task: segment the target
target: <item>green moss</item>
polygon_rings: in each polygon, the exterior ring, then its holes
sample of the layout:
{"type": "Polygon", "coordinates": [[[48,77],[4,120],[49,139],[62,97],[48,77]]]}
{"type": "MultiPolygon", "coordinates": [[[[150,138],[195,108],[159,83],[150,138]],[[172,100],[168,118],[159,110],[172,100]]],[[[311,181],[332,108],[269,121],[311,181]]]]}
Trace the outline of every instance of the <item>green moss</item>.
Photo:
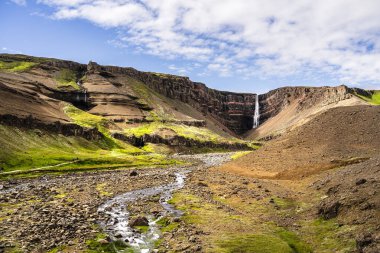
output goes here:
{"type": "MultiPolygon", "coordinates": [[[[174,194],[170,203],[175,205],[177,209],[185,211],[185,215],[181,218],[186,222],[198,226],[212,233],[208,239],[209,247],[206,251],[211,252],[290,252],[308,253],[312,252],[311,247],[297,234],[284,228],[278,226],[273,222],[264,222],[248,215],[254,213],[261,213],[268,212],[267,208],[263,208],[261,203],[255,204],[251,203],[247,205],[238,200],[237,207],[234,202],[224,200],[224,202],[216,201],[224,204],[236,210],[244,210],[245,214],[241,214],[233,215],[220,207],[220,204],[216,204],[205,201],[200,197],[189,193],[185,193],[181,191],[174,194]]],[[[284,200],[276,199],[280,205],[288,208],[293,205],[292,201],[284,200]]],[[[165,224],[165,220],[161,221],[165,224]]]]}
{"type": "Polygon", "coordinates": [[[147,233],[149,230],[149,226],[136,226],[133,228],[137,229],[140,233],[147,233]]]}
{"type": "Polygon", "coordinates": [[[29,70],[31,68],[37,64],[38,63],[23,61],[0,61],[0,70],[3,70],[13,72],[21,72],[29,70]]]}
{"type": "Polygon", "coordinates": [[[2,149],[0,153],[0,165],[4,170],[0,177],[3,178],[13,177],[18,174],[23,175],[28,172],[29,174],[24,176],[36,176],[47,173],[61,173],[86,171],[92,169],[111,169],[135,166],[162,165],[176,164],[178,162],[173,159],[166,159],[165,155],[153,154],[145,154],[140,150],[137,149],[139,153],[135,153],[133,149],[115,148],[102,141],[89,141],[80,137],[70,137],[32,130],[21,130],[16,128],[0,125],[0,145],[2,149]],[[5,173],[14,173],[12,174],[3,174],[5,173]]]}
{"type": "Polygon", "coordinates": [[[372,98],[372,103],[378,105],[380,105],[380,91],[375,91],[373,94],[371,100],[372,98]]]}
{"type": "Polygon", "coordinates": [[[64,198],[68,195],[65,193],[60,193],[56,195],[53,197],[60,199],[64,198]]]}
{"type": "Polygon", "coordinates": [[[252,234],[250,235],[240,236],[236,236],[232,235],[227,239],[218,242],[219,249],[214,252],[237,253],[253,252],[258,253],[294,253],[295,251],[284,241],[280,238],[272,235],[262,234],[252,234]]]}
{"type": "Polygon", "coordinates": [[[95,115],[91,114],[79,109],[72,105],[69,104],[64,107],[64,111],[73,121],[75,123],[81,126],[89,128],[97,128],[99,132],[100,132],[105,136],[104,140],[107,146],[115,148],[120,148],[127,149],[131,152],[140,152],[142,151],[136,148],[131,145],[128,145],[112,138],[110,132],[108,128],[111,123],[106,119],[100,116],[95,115]]]}
{"type": "Polygon", "coordinates": [[[77,76],[75,72],[69,69],[63,69],[59,71],[55,77],[56,81],[58,82],[58,86],[59,88],[66,87],[71,87],[76,90],[79,90],[80,88],[78,84],[77,83],[77,76]]]}
{"type": "Polygon", "coordinates": [[[96,189],[102,197],[103,196],[112,196],[113,193],[108,192],[104,189],[107,185],[107,183],[99,183],[101,184],[97,184],[96,189]]]}
{"type": "Polygon", "coordinates": [[[293,251],[293,252],[302,253],[309,253],[313,252],[310,246],[304,242],[300,240],[300,238],[294,233],[283,228],[279,228],[279,229],[276,233],[276,235],[280,237],[282,240],[286,242],[293,251]]]}
{"type": "Polygon", "coordinates": [[[237,139],[227,139],[217,134],[206,128],[202,127],[189,126],[182,124],[169,123],[155,122],[151,122],[153,123],[143,124],[137,127],[127,128],[125,129],[124,133],[129,136],[133,136],[140,137],[146,134],[149,135],[157,133],[164,130],[173,131],[173,134],[187,138],[203,142],[209,141],[217,143],[226,142],[243,142],[237,139]]]}
{"type": "Polygon", "coordinates": [[[273,197],[274,203],[279,207],[282,209],[295,209],[297,205],[297,204],[294,200],[290,199],[275,197],[273,197]]]}
{"type": "Polygon", "coordinates": [[[231,157],[232,160],[235,160],[248,154],[252,152],[253,151],[242,151],[234,153],[231,157]]]}
{"type": "Polygon", "coordinates": [[[86,253],[125,253],[134,252],[133,249],[124,242],[119,240],[119,241],[110,242],[106,243],[102,243],[101,240],[105,240],[107,238],[107,234],[99,233],[96,237],[96,238],[86,241],[87,247],[86,253]]]}
{"type": "Polygon", "coordinates": [[[179,223],[178,222],[174,222],[170,221],[167,217],[162,217],[157,223],[160,227],[162,232],[170,232],[179,227],[179,223]]]}
{"type": "Polygon", "coordinates": [[[326,253],[331,252],[353,252],[355,248],[355,242],[354,238],[349,236],[350,232],[355,228],[348,226],[340,226],[336,223],[335,219],[327,220],[319,219],[315,219],[317,220],[305,221],[302,225],[300,233],[303,233],[303,238],[311,244],[313,248],[318,249],[318,252],[326,253]]]}
{"type": "Polygon", "coordinates": [[[65,247],[63,246],[60,246],[56,247],[48,251],[47,253],[57,253],[65,249],[65,247]]]}
{"type": "Polygon", "coordinates": [[[356,93],[355,95],[364,100],[368,102],[373,105],[380,105],[380,90],[376,90],[378,91],[374,91],[371,93],[372,94],[367,96],[361,95],[356,93]]]}

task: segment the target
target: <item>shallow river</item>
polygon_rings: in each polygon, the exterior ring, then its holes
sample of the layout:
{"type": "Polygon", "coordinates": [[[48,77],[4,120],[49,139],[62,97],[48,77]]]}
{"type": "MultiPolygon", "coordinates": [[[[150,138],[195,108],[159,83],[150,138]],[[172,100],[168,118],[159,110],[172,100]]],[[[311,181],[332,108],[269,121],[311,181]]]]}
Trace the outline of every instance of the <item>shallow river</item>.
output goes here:
{"type": "Polygon", "coordinates": [[[209,154],[182,156],[176,158],[194,159],[200,161],[196,166],[180,168],[175,173],[175,181],[168,184],[155,187],[131,191],[117,196],[102,204],[97,210],[104,218],[100,224],[105,232],[114,240],[122,240],[129,243],[136,252],[148,253],[154,249],[155,242],[160,238],[160,229],[156,223],[161,219],[168,216],[174,217],[178,217],[182,215],[181,211],[177,210],[168,202],[171,198],[173,192],[182,188],[185,184],[186,174],[197,168],[206,168],[219,165],[230,160],[231,153],[219,153],[215,154],[209,154]],[[160,196],[159,201],[165,211],[160,217],[155,218],[153,214],[148,214],[147,217],[149,221],[149,227],[148,231],[144,233],[136,232],[129,224],[130,213],[127,209],[127,204],[132,203],[152,196],[160,196]]]}

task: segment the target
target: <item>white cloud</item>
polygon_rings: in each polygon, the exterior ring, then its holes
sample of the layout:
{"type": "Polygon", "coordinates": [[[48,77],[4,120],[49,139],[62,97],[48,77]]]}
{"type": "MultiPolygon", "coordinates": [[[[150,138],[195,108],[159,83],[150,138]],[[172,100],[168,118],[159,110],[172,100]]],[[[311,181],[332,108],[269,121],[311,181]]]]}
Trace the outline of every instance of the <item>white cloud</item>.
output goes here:
{"type": "Polygon", "coordinates": [[[184,58],[203,65],[206,72],[216,72],[223,76],[237,75],[242,77],[257,76],[264,78],[270,76],[289,76],[307,72],[321,72],[336,77],[341,81],[353,83],[380,82],[380,14],[380,0],[320,0],[316,1],[298,0],[191,0],[76,0],[37,0],[54,8],[53,17],[57,19],[85,19],[103,27],[120,29],[120,33],[115,44],[133,46],[145,53],[173,59],[184,58]]]}
{"type": "Polygon", "coordinates": [[[1,46],[0,51],[7,53],[16,54],[22,54],[22,52],[18,50],[16,50],[6,47],[2,47],[1,46]]]}
{"type": "Polygon", "coordinates": [[[12,2],[18,5],[22,6],[26,6],[26,0],[11,0],[12,2]]]}

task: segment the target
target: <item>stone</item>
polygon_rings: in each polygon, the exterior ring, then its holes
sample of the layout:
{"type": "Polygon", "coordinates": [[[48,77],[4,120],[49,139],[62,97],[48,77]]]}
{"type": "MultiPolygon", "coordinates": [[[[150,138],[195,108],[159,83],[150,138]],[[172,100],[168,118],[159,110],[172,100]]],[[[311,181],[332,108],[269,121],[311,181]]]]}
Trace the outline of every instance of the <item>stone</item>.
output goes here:
{"type": "Polygon", "coordinates": [[[148,226],[149,224],[149,222],[147,218],[143,216],[139,216],[130,220],[130,225],[131,227],[142,226],[148,226]]]}
{"type": "Polygon", "coordinates": [[[363,178],[361,179],[356,180],[355,184],[357,185],[361,185],[367,182],[367,180],[363,178]]]}
{"type": "Polygon", "coordinates": [[[336,202],[332,202],[322,203],[319,208],[318,213],[320,215],[325,219],[330,219],[334,218],[338,216],[339,210],[341,206],[341,203],[338,201],[334,201],[336,202]]]}
{"type": "Polygon", "coordinates": [[[137,171],[133,170],[134,171],[131,171],[129,175],[132,176],[138,176],[138,175],[137,171]]]}

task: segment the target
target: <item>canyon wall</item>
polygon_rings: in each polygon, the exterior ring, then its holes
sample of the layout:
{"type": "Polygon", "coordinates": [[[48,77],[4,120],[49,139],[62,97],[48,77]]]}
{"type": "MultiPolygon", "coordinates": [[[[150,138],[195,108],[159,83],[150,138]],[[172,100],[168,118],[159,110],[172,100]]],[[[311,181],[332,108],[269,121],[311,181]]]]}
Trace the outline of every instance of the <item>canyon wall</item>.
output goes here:
{"type": "Polygon", "coordinates": [[[192,81],[187,77],[138,71],[132,68],[126,68],[110,66],[101,66],[93,62],[90,62],[87,69],[87,73],[97,73],[101,75],[118,74],[128,75],[142,82],[155,91],[169,98],[179,100],[192,106],[204,114],[214,118],[237,134],[241,134],[252,128],[253,124],[253,118],[256,95],[247,93],[236,93],[216,90],[207,87],[205,84],[192,81]]]}
{"type": "Polygon", "coordinates": [[[335,87],[284,87],[273,90],[259,96],[260,106],[260,121],[264,122],[268,119],[276,115],[287,106],[291,104],[292,102],[297,101],[298,105],[297,106],[296,111],[300,111],[305,110],[317,105],[320,106],[324,106],[344,100],[352,97],[352,90],[346,86],[342,85],[335,87]]]}
{"type": "MultiPolygon", "coordinates": [[[[253,118],[255,107],[256,94],[248,93],[239,93],[220,91],[214,89],[208,88],[205,84],[191,81],[188,77],[182,77],[173,75],[145,72],[138,71],[132,68],[126,68],[110,66],[101,66],[90,61],[87,71],[96,72],[101,74],[110,73],[127,75],[141,81],[155,91],[167,97],[179,100],[191,105],[199,111],[216,119],[238,135],[245,133],[253,127],[253,118]]],[[[352,97],[353,90],[343,85],[335,87],[285,87],[273,90],[259,96],[260,120],[260,124],[279,113],[284,108],[294,101],[297,101],[298,105],[297,110],[300,111],[307,109],[317,104],[322,106],[348,99],[352,97]]]]}

